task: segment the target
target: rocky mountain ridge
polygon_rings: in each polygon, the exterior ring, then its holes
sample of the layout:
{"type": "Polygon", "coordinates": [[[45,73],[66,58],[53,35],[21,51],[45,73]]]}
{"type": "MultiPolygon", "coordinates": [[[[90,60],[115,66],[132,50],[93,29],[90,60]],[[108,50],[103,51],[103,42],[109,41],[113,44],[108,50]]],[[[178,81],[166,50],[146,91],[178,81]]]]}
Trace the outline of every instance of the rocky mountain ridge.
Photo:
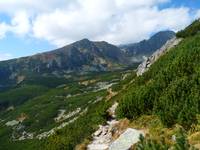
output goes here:
{"type": "Polygon", "coordinates": [[[133,43],[119,46],[124,52],[125,50],[126,55],[130,57],[132,61],[140,62],[144,60],[144,56],[147,57],[149,57],[155,50],[159,49],[169,40],[175,37],[175,32],[171,31],[162,31],[153,35],[153,36],[146,40],[143,40],[137,43],[133,43]]]}
{"type": "Polygon", "coordinates": [[[181,38],[174,38],[169,40],[168,40],[161,48],[156,51],[149,57],[140,64],[137,69],[137,76],[140,76],[147,71],[148,71],[148,70],[152,64],[156,62],[158,59],[172,48],[179,44],[182,40],[181,38]]]}
{"type": "Polygon", "coordinates": [[[124,51],[124,47],[112,45],[104,41],[96,42],[91,41],[87,39],[83,39],[58,49],[52,51],[41,53],[31,56],[5,61],[0,62],[0,85],[2,88],[8,86],[21,83],[27,78],[34,75],[41,76],[52,76],[63,77],[63,75],[72,73],[80,74],[84,74],[90,72],[97,72],[112,71],[122,69],[134,65],[143,60],[143,56],[148,56],[154,51],[162,46],[166,41],[174,36],[174,32],[170,31],[167,31],[158,33],[148,40],[143,41],[138,44],[133,44],[128,46],[126,51],[124,51]],[[129,48],[134,45],[134,50],[129,48]],[[137,53],[135,53],[135,48],[137,49],[137,53]],[[148,47],[151,50],[146,51],[148,47]]]}

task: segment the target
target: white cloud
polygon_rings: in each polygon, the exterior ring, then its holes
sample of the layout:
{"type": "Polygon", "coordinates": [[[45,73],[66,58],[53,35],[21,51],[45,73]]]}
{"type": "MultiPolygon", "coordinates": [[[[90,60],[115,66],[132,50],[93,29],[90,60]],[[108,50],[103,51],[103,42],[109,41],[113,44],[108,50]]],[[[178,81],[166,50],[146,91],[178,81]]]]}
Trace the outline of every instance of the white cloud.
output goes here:
{"type": "Polygon", "coordinates": [[[184,27],[190,22],[189,11],[187,8],[173,8],[169,9],[159,10],[156,6],[161,3],[167,2],[167,0],[125,0],[127,1],[121,0],[79,0],[78,6],[73,9],[69,10],[62,10],[58,9],[50,13],[46,13],[41,15],[37,17],[33,24],[33,32],[36,37],[45,39],[58,46],[64,45],[67,43],[83,38],[89,38],[93,40],[106,40],[115,44],[130,42],[135,42],[139,40],[143,39],[147,37],[153,32],[161,30],[170,29],[177,30],[184,27]]]}
{"type": "Polygon", "coordinates": [[[125,43],[134,42],[149,37],[153,32],[157,32],[161,30],[165,30],[168,29],[176,31],[184,27],[190,22],[190,18],[188,13],[188,9],[184,8],[176,9],[171,9],[159,10],[156,8],[142,8],[140,9],[134,10],[128,13],[126,13],[114,32],[110,33],[109,31],[104,37],[98,37],[101,38],[105,38],[106,40],[111,41],[115,43],[125,43]],[[138,17],[133,17],[133,16],[137,16],[138,17]],[[182,18],[181,20],[179,19],[182,18]]]}
{"type": "Polygon", "coordinates": [[[199,19],[200,17],[200,10],[197,10],[195,17],[195,18],[199,19]]]}
{"type": "Polygon", "coordinates": [[[11,59],[12,57],[12,55],[8,53],[1,53],[0,51],[0,61],[5,60],[11,59]]]}
{"type": "Polygon", "coordinates": [[[25,35],[30,32],[31,28],[31,26],[28,14],[25,12],[17,12],[13,18],[10,27],[11,25],[11,31],[19,35],[23,35],[21,36],[25,35]]]}
{"type": "Polygon", "coordinates": [[[29,17],[27,13],[22,11],[20,12],[16,12],[14,16],[12,16],[12,19],[10,25],[9,23],[5,23],[5,22],[0,23],[0,39],[5,37],[6,35],[6,33],[10,32],[16,34],[20,36],[24,36],[28,34],[30,34],[31,29],[31,25],[29,17]]]}
{"type": "Polygon", "coordinates": [[[67,8],[69,7],[77,1],[75,0],[47,0],[49,1],[41,0],[0,0],[0,12],[5,12],[11,14],[12,14],[19,11],[26,11],[30,13],[35,13],[48,12],[54,10],[56,8],[67,8]]]}
{"type": "Polygon", "coordinates": [[[10,29],[8,28],[10,28],[7,24],[3,22],[4,23],[0,23],[0,39],[4,38],[6,34],[10,29]]]}
{"type": "Polygon", "coordinates": [[[125,9],[133,7],[138,7],[151,6],[161,3],[165,3],[171,1],[169,0],[115,0],[115,1],[117,5],[117,6],[125,8],[125,9]]]}
{"type": "Polygon", "coordinates": [[[135,42],[148,37],[154,32],[169,29],[176,31],[183,28],[191,22],[191,17],[190,10],[184,7],[176,8],[165,8],[161,10],[157,6],[171,1],[169,0],[48,0],[48,4],[46,1],[32,0],[7,0],[5,1],[0,1],[0,12],[6,12],[11,16],[12,20],[10,24],[0,23],[0,33],[0,37],[4,37],[7,32],[11,32],[18,35],[31,35],[39,39],[44,39],[57,46],[62,46],[74,41],[84,38],[88,38],[92,40],[105,40],[115,44],[135,42]]]}

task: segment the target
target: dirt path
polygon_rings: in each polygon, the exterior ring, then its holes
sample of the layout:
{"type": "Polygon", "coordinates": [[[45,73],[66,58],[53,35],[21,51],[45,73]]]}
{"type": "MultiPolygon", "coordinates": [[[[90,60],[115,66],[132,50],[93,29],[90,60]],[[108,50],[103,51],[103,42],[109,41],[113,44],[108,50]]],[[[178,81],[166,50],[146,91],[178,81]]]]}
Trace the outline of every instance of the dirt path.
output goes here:
{"type": "Polygon", "coordinates": [[[112,88],[110,88],[106,91],[108,91],[108,95],[106,96],[106,100],[110,100],[110,99],[118,94],[118,92],[114,92],[113,93],[112,88]]]}
{"type": "Polygon", "coordinates": [[[115,111],[118,105],[118,103],[114,103],[108,110],[109,115],[110,113],[111,119],[112,120],[107,121],[106,125],[100,125],[98,130],[94,133],[93,134],[93,141],[87,146],[87,150],[107,150],[109,147],[112,141],[112,137],[113,133],[112,133],[115,126],[118,122],[115,117],[115,111]]]}

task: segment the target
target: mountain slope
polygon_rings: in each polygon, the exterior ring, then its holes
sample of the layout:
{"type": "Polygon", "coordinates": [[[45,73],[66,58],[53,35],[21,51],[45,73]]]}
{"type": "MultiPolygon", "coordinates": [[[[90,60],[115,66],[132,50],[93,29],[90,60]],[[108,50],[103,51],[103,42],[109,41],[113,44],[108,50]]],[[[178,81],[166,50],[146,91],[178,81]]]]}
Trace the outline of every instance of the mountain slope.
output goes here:
{"type": "MultiPolygon", "coordinates": [[[[135,71],[131,70],[123,70],[112,72],[100,72],[80,75],[75,73],[65,74],[65,61],[56,58],[61,55],[67,57],[77,54],[77,57],[66,60],[71,70],[75,69],[78,73],[82,68],[77,59],[81,59],[81,63],[86,63],[97,62],[93,58],[100,58],[109,62],[116,63],[125,61],[126,56],[122,55],[118,48],[117,53],[113,55],[116,47],[105,42],[91,42],[86,39],[77,42],[58,50],[20,59],[7,61],[0,63],[1,67],[9,70],[6,72],[1,72],[4,77],[1,81],[6,83],[5,79],[16,78],[19,84],[11,89],[0,93],[0,148],[21,150],[26,149],[43,149],[47,150],[74,149],[76,145],[82,142],[88,143],[87,139],[91,139],[91,135],[97,130],[100,124],[105,124],[110,118],[107,111],[114,101],[119,101],[117,113],[118,117],[134,119],[144,115],[155,115],[156,122],[149,117],[149,122],[144,121],[145,126],[151,124],[154,128],[157,123],[163,124],[168,132],[168,127],[172,127],[176,123],[180,124],[188,131],[192,125],[198,124],[197,117],[200,112],[200,70],[199,66],[200,54],[200,34],[198,29],[195,35],[186,37],[176,46],[168,51],[163,55],[140,77],[136,77],[135,71]],[[108,98],[113,91],[117,94],[108,101],[108,98]],[[27,80],[24,75],[31,76],[27,80]],[[13,75],[6,78],[9,73],[13,75]],[[69,62],[73,62],[74,68],[69,62]],[[60,77],[61,72],[65,75],[60,77]],[[52,67],[48,68],[49,64],[52,67]]],[[[118,127],[123,129],[123,123],[118,127]]],[[[200,129],[195,126],[195,131],[200,129]]],[[[158,134],[163,134],[161,129],[158,134]]],[[[138,125],[140,127],[141,119],[138,125]]],[[[168,138],[173,139],[170,135],[168,138]]],[[[159,130],[155,127],[154,130],[159,130]]]]}
{"type": "Polygon", "coordinates": [[[29,149],[27,150],[36,149],[40,150],[49,149],[67,149],[71,150],[85,138],[95,131],[99,124],[105,123],[107,114],[106,111],[113,101],[108,101],[106,100],[109,95],[108,89],[113,85],[118,84],[124,71],[117,71],[115,72],[104,72],[95,74],[73,75],[67,80],[63,78],[52,77],[34,78],[30,81],[23,82],[16,87],[0,93],[0,150],[2,147],[6,150],[14,149],[18,150],[29,149]],[[54,136],[58,140],[54,141],[54,136]],[[53,81],[54,85],[50,85],[53,81]]]}
{"type": "Polygon", "coordinates": [[[62,48],[52,51],[35,55],[33,56],[17,59],[11,61],[7,61],[8,65],[12,66],[11,71],[15,71],[18,69],[19,72],[23,71],[27,71],[41,73],[51,72],[59,70],[68,71],[93,71],[97,70],[99,71],[108,70],[109,68],[108,64],[110,63],[112,65],[117,64],[121,64],[125,61],[126,61],[124,56],[122,52],[116,46],[108,44],[109,43],[103,42],[92,42],[86,39],[82,40],[66,46],[62,48]],[[111,53],[108,51],[115,51],[117,55],[113,56],[107,54],[111,53]],[[88,65],[90,65],[88,69],[84,69],[84,67],[88,65]]]}
{"type": "MultiPolygon", "coordinates": [[[[200,62],[199,64],[200,56],[200,28],[195,28],[195,34],[191,35],[187,37],[177,46],[173,48],[164,55],[156,62],[151,66],[147,72],[143,74],[143,76],[136,78],[135,82],[126,90],[127,92],[123,93],[123,98],[120,102],[118,113],[120,117],[136,118],[142,115],[147,114],[155,114],[159,116],[163,124],[169,127],[177,123],[181,125],[186,129],[190,128],[192,124],[197,124],[197,115],[200,114],[200,92],[200,62]]],[[[191,24],[190,28],[193,30],[193,26],[191,24]]],[[[186,28],[187,33],[188,28],[186,28]]]]}
{"type": "Polygon", "coordinates": [[[115,70],[121,68],[130,64],[126,58],[124,53],[117,47],[106,42],[92,42],[87,39],[83,39],[83,40],[73,43],[62,48],[56,50],[27,57],[16,59],[0,62],[0,84],[2,87],[7,85],[8,86],[13,84],[22,82],[25,78],[30,78],[35,75],[44,76],[51,75],[57,76],[61,76],[61,78],[64,74],[71,73],[80,73],[91,72],[108,71],[115,70]]]}
{"type": "Polygon", "coordinates": [[[153,63],[154,65],[154,61],[155,63],[161,56],[165,54],[172,48],[179,44],[182,40],[181,38],[174,38],[166,42],[166,44],[164,44],[161,48],[156,51],[149,57],[140,64],[137,69],[137,75],[139,76],[143,74],[144,72],[148,71],[148,70],[153,63]]]}
{"type": "Polygon", "coordinates": [[[173,32],[167,31],[165,32],[161,32],[153,36],[150,40],[141,42],[137,44],[133,44],[134,50],[130,49],[133,46],[127,46],[128,50],[127,52],[114,45],[108,43],[104,41],[100,42],[94,42],[84,39],[58,49],[51,51],[30,56],[11,60],[0,62],[0,89],[6,88],[22,82],[26,79],[33,78],[33,76],[51,76],[62,77],[67,74],[73,73],[80,74],[91,72],[111,71],[125,68],[136,64],[144,58],[137,59],[137,55],[143,56],[144,55],[148,56],[150,52],[154,51],[165,43],[169,39],[173,37],[173,32]],[[138,61],[133,61],[133,56],[138,61]]]}
{"type": "Polygon", "coordinates": [[[138,43],[129,44],[125,45],[121,45],[120,48],[124,50],[129,57],[132,57],[137,58],[138,56],[138,61],[140,61],[142,60],[142,56],[146,56],[147,57],[151,55],[155,50],[159,49],[169,40],[175,37],[175,33],[172,31],[162,31],[160,32],[159,32],[154,35],[149,39],[148,40],[144,40],[138,43]]]}

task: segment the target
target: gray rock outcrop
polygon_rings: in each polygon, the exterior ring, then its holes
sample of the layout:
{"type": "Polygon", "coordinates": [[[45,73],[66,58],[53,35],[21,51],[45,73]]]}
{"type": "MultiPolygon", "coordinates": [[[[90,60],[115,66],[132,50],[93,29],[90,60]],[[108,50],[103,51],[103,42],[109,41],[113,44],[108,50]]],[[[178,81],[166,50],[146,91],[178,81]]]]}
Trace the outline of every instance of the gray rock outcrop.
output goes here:
{"type": "Polygon", "coordinates": [[[117,109],[118,104],[116,101],[108,110],[109,114],[112,118],[109,122],[108,120],[106,125],[100,125],[98,130],[92,134],[93,139],[89,145],[87,145],[87,150],[127,150],[133,145],[139,141],[140,134],[144,135],[144,132],[139,130],[128,128],[123,132],[119,131],[116,127],[117,124],[119,124],[119,120],[118,122],[115,117],[116,117],[115,113],[116,107],[117,109]],[[115,141],[114,139],[116,138],[113,138],[114,133],[118,133],[120,135],[115,141]]]}
{"type": "Polygon", "coordinates": [[[106,125],[100,125],[98,130],[94,133],[93,134],[93,139],[91,143],[87,146],[87,150],[107,150],[112,141],[112,133],[113,129],[118,122],[115,118],[115,111],[118,105],[118,103],[116,102],[108,109],[108,113],[113,117],[113,119],[109,121],[108,120],[106,125]]]}
{"type": "Polygon", "coordinates": [[[139,142],[140,135],[143,135],[144,137],[144,132],[142,131],[130,128],[128,128],[123,134],[122,133],[118,139],[117,139],[110,145],[109,150],[126,150],[130,149],[132,145],[137,144],[135,143],[139,142]]]}
{"type": "Polygon", "coordinates": [[[142,63],[138,66],[137,71],[137,76],[140,76],[147,71],[154,62],[155,62],[163,55],[172,48],[179,44],[180,43],[182,39],[178,38],[174,37],[176,38],[174,38],[166,42],[167,43],[155,52],[148,58],[142,63]]]}

